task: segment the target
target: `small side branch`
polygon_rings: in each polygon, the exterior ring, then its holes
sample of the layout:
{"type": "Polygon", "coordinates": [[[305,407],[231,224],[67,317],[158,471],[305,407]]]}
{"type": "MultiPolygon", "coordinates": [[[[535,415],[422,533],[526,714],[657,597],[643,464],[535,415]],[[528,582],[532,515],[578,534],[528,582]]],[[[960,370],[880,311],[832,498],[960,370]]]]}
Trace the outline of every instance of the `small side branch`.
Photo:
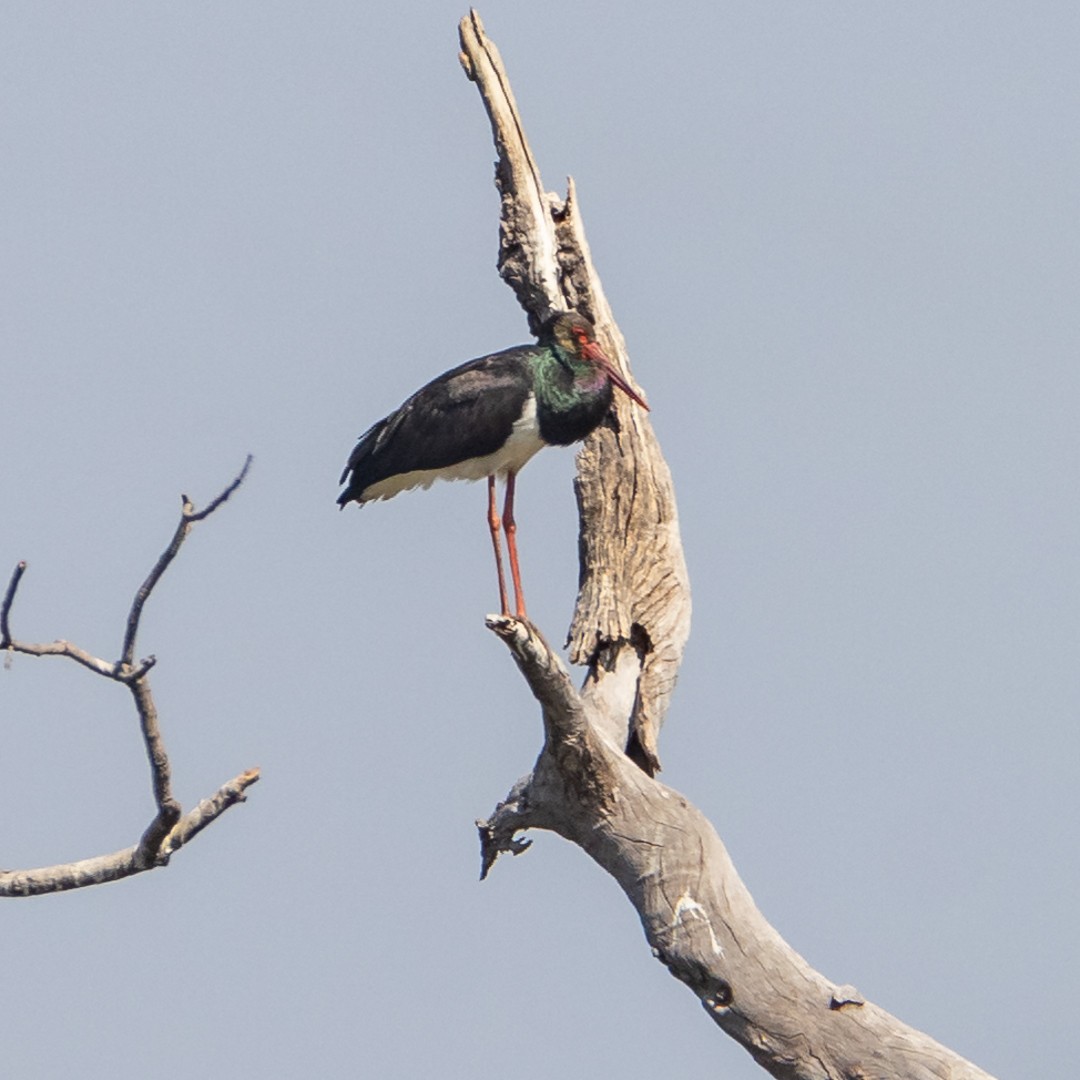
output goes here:
{"type": "Polygon", "coordinates": [[[160,858],[166,861],[171,854],[190,841],[228,809],[238,803],[246,801],[246,790],[260,779],[260,769],[253,768],[246,771],[224,785],[213,795],[201,801],[195,808],[184,815],[166,837],[160,848],[160,858]]]}
{"type": "Polygon", "coordinates": [[[135,644],[143,607],[157,583],[178,553],[193,524],[206,518],[222,505],[238,489],[245,479],[254,459],[249,453],[240,472],[226,488],[201,511],[196,510],[186,495],[181,496],[182,502],[181,518],[171,541],[136,594],[129,613],[121,655],[121,665],[130,666],[133,662],[135,644]]]}
{"type": "Polygon", "coordinates": [[[144,606],[163,574],[175,558],[193,524],[209,516],[241,486],[253,461],[250,455],[234,480],[202,510],[196,510],[190,500],[183,495],[181,519],[169,544],[136,594],[127,621],[120,661],[108,662],[64,640],[50,643],[24,643],[12,637],[9,624],[10,610],[27,565],[20,561],[12,575],[0,606],[0,647],[12,654],[67,657],[101,676],[125,685],[132,695],[149,764],[156,812],[136,846],[110,855],[38,870],[0,872],[0,896],[16,897],[77,888],[113,880],[166,864],[171,854],[244,796],[244,791],[260,777],[257,768],[241,774],[185,816],[171,789],[171,769],[148,676],[157,661],[152,656],[135,663],[134,648],[144,606]]]}
{"type": "Polygon", "coordinates": [[[115,881],[155,867],[166,865],[171,854],[232,806],[245,800],[244,791],[259,779],[259,770],[252,769],[234,778],[178,821],[160,846],[153,860],[148,864],[143,855],[143,844],[106,855],[54,866],[29,870],[0,871],[0,897],[24,897],[64,891],[115,881]]]}
{"type": "Polygon", "coordinates": [[[2,603],[0,603],[0,648],[5,649],[9,648],[11,644],[11,638],[9,626],[9,613],[20,582],[27,568],[27,563],[21,560],[16,566],[5,592],[2,603]]]}

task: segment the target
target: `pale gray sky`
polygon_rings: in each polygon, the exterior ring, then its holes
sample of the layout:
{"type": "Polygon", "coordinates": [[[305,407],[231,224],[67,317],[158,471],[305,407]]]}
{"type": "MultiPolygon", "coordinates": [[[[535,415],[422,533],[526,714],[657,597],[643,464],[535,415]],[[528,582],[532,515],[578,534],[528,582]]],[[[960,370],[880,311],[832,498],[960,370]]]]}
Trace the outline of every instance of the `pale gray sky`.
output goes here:
{"type": "MultiPolygon", "coordinates": [[[[450,485],[339,515],[335,480],[357,434],[430,377],[461,360],[527,339],[525,320],[495,271],[497,205],[487,118],[456,62],[458,4],[8,2],[1,6],[0,577],[29,559],[13,624],[24,639],[67,637],[107,657],[117,654],[129,599],[174,528],[180,491],[205,502],[255,453],[252,478],[233,503],[197,531],[148,608],[140,649],[160,658],[154,681],[180,798],[189,806],[248,765],[265,770],[253,794],[162,871],[100,889],[4,905],[4,1071],[19,1078],[368,1077],[521,1078],[763,1075],[650,956],[634,913],[615,885],[578,850],[547,834],[480,886],[474,825],[530,765],[541,742],[538,714],[510,659],[481,623],[496,601],[481,486],[450,485]]],[[[1080,10],[1073,3],[492,3],[480,11],[505,60],[548,186],[575,175],[591,246],[676,480],[695,605],[694,631],[662,745],[666,780],[709,813],[766,916],[811,963],[1002,1077],[1066,1076],[1072,1068],[1077,963],[1080,539],[1078,500],[1080,10]]],[[[152,811],[141,747],[125,693],[68,664],[18,657],[0,676],[0,865],[27,867],[114,850],[135,841],[152,811]]],[[[520,545],[531,614],[553,641],[566,629],[577,583],[571,452],[547,451],[527,467],[518,490],[520,545]]]]}

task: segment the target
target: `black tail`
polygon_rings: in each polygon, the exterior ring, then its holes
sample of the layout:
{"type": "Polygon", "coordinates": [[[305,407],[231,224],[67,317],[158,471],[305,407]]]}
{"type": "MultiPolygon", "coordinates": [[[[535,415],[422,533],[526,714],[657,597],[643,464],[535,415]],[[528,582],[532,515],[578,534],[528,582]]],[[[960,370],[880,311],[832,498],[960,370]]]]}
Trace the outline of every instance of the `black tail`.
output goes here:
{"type": "Polygon", "coordinates": [[[379,421],[363,434],[352,452],[338,482],[347,486],[337,499],[338,506],[342,508],[350,502],[355,501],[362,504],[363,500],[362,496],[365,489],[383,477],[368,475],[373,471],[370,466],[372,454],[390,417],[379,421]]]}

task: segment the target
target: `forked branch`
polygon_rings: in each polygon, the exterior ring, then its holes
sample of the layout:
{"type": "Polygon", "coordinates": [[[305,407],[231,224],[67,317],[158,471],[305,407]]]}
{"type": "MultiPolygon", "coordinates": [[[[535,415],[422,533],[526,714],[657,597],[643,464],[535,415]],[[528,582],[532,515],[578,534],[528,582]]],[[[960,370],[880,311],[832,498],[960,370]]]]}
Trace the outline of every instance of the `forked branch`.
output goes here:
{"type": "MultiPolygon", "coordinates": [[[[529,844],[518,835],[529,828],[549,828],[580,846],[619,882],[638,912],[654,955],[695,993],[710,1017],[774,1076],[795,1080],[888,1077],[892,1080],[987,1080],[987,1073],[865,1000],[850,986],[837,986],[812,969],[777,933],[758,910],[713,827],[686,798],[653,778],[659,766],[657,735],[668,706],[689,628],[690,601],[670,475],[645,413],[620,405],[617,416],[590,436],[578,458],[581,585],[569,642],[571,660],[589,668],[583,689],[576,691],[561,661],[530,622],[505,617],[489,619],[489,627],[506,643],[543,711],[545,743],[531,774],[518,782],[480,829],[483,875],[502,853],[520,854],[529,844]]],[[[498,52],[474,11],[460,23],[461,61],[468,77],[477,83],[491,122],[497,152],[496,181],[502,195],[499,269],[536,326],[552,310],[576,308],[592,316],[608,352],[628,371],[625,346],[592,265],[572,181],[565,201],[545,192],[498,52]]]]}
{"type": "Polygon", "coordinates": [[[60,891],[111,881],[167,864],[171,855],[234,804],[244,800],[246,789],[259,779],[259,769],[250,769],[237,776],[185,815],[171,792],[171,772],[148,675],[156,662],[153,656],[135,662],[134,649],[143,609],[155,586],[178,553],[193,524],[209,516],[231,496],[244,481],[252,461],[250,454],[238,476],[213,500],[200,511],[183,495],[181,518],[172,540],[135,596],[127,620],[120,660],[113,662],[105,661],[64,640],[41,644],[18,641],[10,632],[10,612],[28,564],[23,561],[16,566],[0,603],[0,650],[32,656],[65,656],[104,677],[125,685],[132,694],[149,763],[156,813],[135,846],[112,854],[39,869],[0,872],[0,897],[20,897],[60,891]]]}

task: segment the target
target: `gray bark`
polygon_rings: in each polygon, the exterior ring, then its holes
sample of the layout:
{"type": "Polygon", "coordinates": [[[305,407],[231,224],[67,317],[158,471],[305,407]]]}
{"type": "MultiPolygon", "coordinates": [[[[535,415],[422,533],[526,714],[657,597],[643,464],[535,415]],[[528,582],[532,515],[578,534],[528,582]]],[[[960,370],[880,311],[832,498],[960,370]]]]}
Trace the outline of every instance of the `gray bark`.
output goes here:
{"type": "Polygon", "coordinates": [[[168,864],[173,854],[231,807],[246,800],[245,791],[259,780],[259,769],[249,769],[232,779],[186,814],[172,793],[171,769],[148,676],[157,661],[151,656],[136,662],[135,651],[143,608],[161,578],[178,554],[192,527],[221,507],[242,484],[252,461],[250,455],[238,476],[204,508],[198,511],[186,496],[182,496],[181,516],[171,541],[136,594],[127,618],[120,660],[110,663],[65,640],[35,644],[15,639],[10,628],[11,609],[28,564],[18,563],[0,602],[0,652],[7,652],[7,664],[16,653],[34,657],[60,656],[73,660],[96,674],[128,688],[132,696],[149,765],[156,813],[136,845],[114,853],[36,869],[0,871],[0,898],[16,898],[70,890],[113,881],[168,864]]]}
{"type": "MultiPolygon", "coordinates": [[[[671,477],[645,412],[623,400],[609,423],[590,436],[578,458],[581,584],[568,642],[571,660],[588,668],[582,691],[575,688],[561,660],[530,622],[507,617],[489,618],[489,626],[507,645],[542,709],[545,742],[531,774],[518,782],[488,820],[479,823],[484,875],[503,851],[519,855],[529,844],[519,835],[530,828],[546,828],[577,844],[619,882],[639,914],[653,954],[696,995],[709,1016],[774,1076],[811,1080],[986,1078],[989,1074],[872,1004],[850,986],[837,986],[809,966],[765,920],[739,877],[715,829],[685,797],[654,779],[659,765],[658,737],[689,631],[690,600],[671,477]]],[[[461,61],[468,77],[476,82],[490,118],[498,156],[496,179],[501,198],[499,270],[536,326],[554,310],[578,309],[593,318],[603,344],[629,377],[628,355],[591,261],[571,180],[565,200],[544,191],[499,55],[474,11],[460,23],[461,61]]]]}

